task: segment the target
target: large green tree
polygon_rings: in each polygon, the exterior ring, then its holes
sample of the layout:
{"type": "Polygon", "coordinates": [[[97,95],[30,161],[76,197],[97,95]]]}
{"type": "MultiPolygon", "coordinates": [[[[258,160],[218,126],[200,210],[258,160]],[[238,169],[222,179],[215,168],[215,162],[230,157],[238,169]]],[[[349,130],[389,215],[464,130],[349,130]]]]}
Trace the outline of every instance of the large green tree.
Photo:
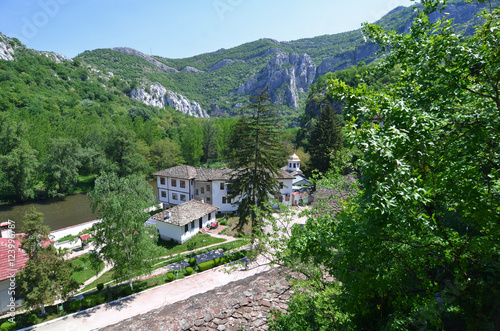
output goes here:
{"type": "Polygon", "coordinates": [[[69,192],[77,181],[81,165],[82,151],[81,147],[75,139],[61,138],[54,138],[49,142],[49,147],[45,161],[44,169],[47,175],[46,182],[48,191],[50,196],[62,195],[63,194],[69,192]]]}
{"type": "Polygon", "coordinates": [[[41,313],[45,315],[45,305],[53,303],[55,300],[60,299],[66,300],[71,293],[78,288],[78,284],[71,278],[71,274],[72,268],[70,263],[64,259],[64,255],[56,249],[50,241],[49,235],[50,230],[47,226],[43,225],[43,214],[38,212],[33,208],[26,213],[22,231],[24,232],[21,242],[21,246],[25,251],[29,259],[26,263],[25,267],[17,274],[16,279],[21,295],[24,299],[24,305],[29,308],[37,307],[41,307],[41,313]]]}
{"type": "Polygon", "coordinates": [[[342,127],[342,120],[341,115],[338,115],[329,102],[323,107],[319,116],[315,122],[312,128],[309,141],[310,165],[312,169],[316,169],[325,174],[329,169],[331,158],[335,159],[337,155],[342,149],[343,144],[342,127]]]}
{"type": "Polygon", "coordinates": [[[143,226],[149,215],[145,210],[156,203],[152,188],[140,175],[132,175],[120,178],[114,173],[103,175],[96,180],[94,190],[89,195],[92,208],[102,220],[98,225],[95,233],[93,256],[112,264],[113,275],[117,279],[128,279],[131,288],[133,278],[151,272],[153,260],[156,255],[156,245],[157,235],[154,228],[143,226]]]}
{"type": "Polygon", "coordinates": [[[233,129],[229,145],[231,151],[229,159],[229,166],[234,169],[231,179],[233,181],[232,188],[232,197],[238,200],[239,228],[243,227],[250,219],[253,233],[260,228],[260,218],[271,212],[269,204],[270,198],[279,194],[279,183],[276,178],[281,160],[281,152],[279,114],[275,107],[269,103],[270,99],[266,89],[251,99],[253,100],[245,108],[244,113],[233,129]],[[258,217],[256,209],[260,210],[258,217]]]}
{"type": "Polygon", "coordinates": [[[337,281],[311,284],[309,297],[297,296],[287,316],[275,327],[284,329],[288,320],[303,326],[305,317],[325,328],[368,330],[393,329],[450,329],[490,330],[499,328],[500,305],[498,299],[500,295],[500,150],[499,146],[500,112],[499,78],[500,74],[500,13],[498,9],[484,14],[482,26],[477,28],[473,36],[465,38],[454,31],[452,22],[445,20],[432,22],[428,15],[436,10],[442,1],[422,1],[424,11],[419,13],[408,33],[385,32],[374,26],[367,26],[364,32],[383,47],[391,50],[385,63],[388,68],[400,63],[402,70],[402,80],[384,93],[370,93],[364,85],[354,89],[338,81],[330,82],[332,94],[345,102],[347,117],[353,119],[347,139],[362,152],[356,166],[359,171],[360,192],[343,203],[343,210],[334,217],[326,214],[310,219],[303,232],[292,240],[291,246],[295,254],[335,277],[337,281]],[[314,302],[315,315],[304,307],[307,302],[314,302]]]}

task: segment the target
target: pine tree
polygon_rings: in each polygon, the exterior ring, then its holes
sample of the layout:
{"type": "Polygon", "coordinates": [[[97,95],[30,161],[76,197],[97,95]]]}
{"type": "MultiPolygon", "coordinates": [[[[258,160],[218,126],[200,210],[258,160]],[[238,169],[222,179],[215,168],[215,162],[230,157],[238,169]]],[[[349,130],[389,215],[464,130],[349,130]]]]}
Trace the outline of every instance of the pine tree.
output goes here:
{"type": "Polygon", "coordinates": [[[244,109],[245,112],[234,127],[229,144],[231,152],[229,159],[229,166],[235,170],[231,178],[233,182],[231,196],[238,199],[238,207],[239,221],[238,226],[241,230],[250,218],[252,229],[252,238],[256,237],[255,233],[260,227],[259,218],[272,212],[269,203],[271,197],[279,194],[279,184],[276,179],[281,154],[279,115],[275,107],[269,103],[270,99],[267,93],[268,88],[256,95],[244,109]]]}
{"type": "Polygon", "coordinates": [[[340,115],[337,115],[331,104],[327,104],[321,111],[320,115],[313,127],[311,131],[310,140],[310,163],[312,168],[324,173],[328,172],[331,158],[336,156],[336,155],[342,148],[342,125],[340,115]]]}

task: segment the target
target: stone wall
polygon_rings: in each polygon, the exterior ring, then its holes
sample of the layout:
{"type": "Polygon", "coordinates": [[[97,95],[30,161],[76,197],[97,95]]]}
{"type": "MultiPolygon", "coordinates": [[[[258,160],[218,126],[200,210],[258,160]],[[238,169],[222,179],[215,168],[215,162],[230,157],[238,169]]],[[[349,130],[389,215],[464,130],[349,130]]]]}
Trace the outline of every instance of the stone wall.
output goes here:
{"type": "Polygon", "coordinates": [[[285,311],[287,307],[287,303],[292,292],[283,274],[277,268],[272,270],[243,279],[170,305],[133,317],[111,326],[107,327],[102,330],[201,330],[268,330],[267,322],[271,310],[285,311]]]}

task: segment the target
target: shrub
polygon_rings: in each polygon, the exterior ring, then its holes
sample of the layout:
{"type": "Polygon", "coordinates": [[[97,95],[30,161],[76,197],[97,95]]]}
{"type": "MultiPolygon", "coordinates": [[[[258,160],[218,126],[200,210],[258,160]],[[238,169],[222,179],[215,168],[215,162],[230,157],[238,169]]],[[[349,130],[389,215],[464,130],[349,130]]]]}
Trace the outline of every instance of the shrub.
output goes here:
{"type": "Polygon", "coordinates": [[[189,265],[192,267],[196,266],[197,261],[196,258],[190,258],[188,261],[189,265]]]}
{"type": "Polygon", "coordinates": [[[175,276],[172,272],[168,272],[166,276],[167,276],[167,282],[171,282],[171,281],[175,280],[175,276]]]}
{"type": "Polygon", "coordinates": [[[214,260],[210,260],[210,261],[203,262],[198,264],[198,268],[200,272],[202,272],[204,271],[212,268],[215,267],[215,262],[214,260]]]}
{"type": "Polygon", "coordinates": [[[30,314],[28,318],[28,322],[31,324],[36,324],[37,320],[38,320],[38,316],[34,313],[30,314]]]}
{"type": "Polygon", "coordinates": [[[104,284],[102,283],[98,283],[97,286],[96,285],[98,291],[100,291],[104,288],[104,284]]]}
{"type": "Polygon", "coordinates": [[[129,286],[128,286],[124,288],[124,292],[126,296],[127,296],[131,295],[133,291],[131,287],[129,286]]]}
{"type": "Polygon", "coordinates": [[[82,300],[83,305],[87,308],[89,308],[93,306],[93,299],[92,297],[94,296],[90,296],[85,298],[82,300]]]}
{"type": "Polygon", "coordinates": [[[69,309],[74,311],[78,310],[81,306],[82,304],[82,300],[74,300],[69,303],[69,309]]]}
{"type": "Polygon", "coordinates": [[[220,225],[224,225],[224,226],[228,225],[228,221],[224,219],[219,222],[220,225]]]}
{"type": "Polygon", "coordinates": [[[0,330],[3,331],[11,331],[15,329],[17,323],[13,322],[6,321],[0,325],[0,330]]]}
{"type": "Polygon", "coordinates": [[[186,275],[190,275],[193,274],[194,271],[192,267],[187,267],[185,273],[186,275]]]}
{"type": "Polygon", "coordinates": [[[103,293],[101,293],[95,296],[95,304],[98,305],[99,305],[105,302],[106,298],[106,295],[103,293]]]}

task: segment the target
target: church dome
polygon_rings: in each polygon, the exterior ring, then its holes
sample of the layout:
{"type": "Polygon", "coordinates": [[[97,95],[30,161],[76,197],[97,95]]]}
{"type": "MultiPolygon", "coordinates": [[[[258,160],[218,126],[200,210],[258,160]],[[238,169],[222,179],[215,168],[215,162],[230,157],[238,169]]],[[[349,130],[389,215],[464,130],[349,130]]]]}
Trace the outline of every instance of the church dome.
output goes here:
{"type": "Polygon", "coordinates": [[[300,159],[295,153],[289,157],[288,161],[296,162],[300,162],[300,159]]]}

